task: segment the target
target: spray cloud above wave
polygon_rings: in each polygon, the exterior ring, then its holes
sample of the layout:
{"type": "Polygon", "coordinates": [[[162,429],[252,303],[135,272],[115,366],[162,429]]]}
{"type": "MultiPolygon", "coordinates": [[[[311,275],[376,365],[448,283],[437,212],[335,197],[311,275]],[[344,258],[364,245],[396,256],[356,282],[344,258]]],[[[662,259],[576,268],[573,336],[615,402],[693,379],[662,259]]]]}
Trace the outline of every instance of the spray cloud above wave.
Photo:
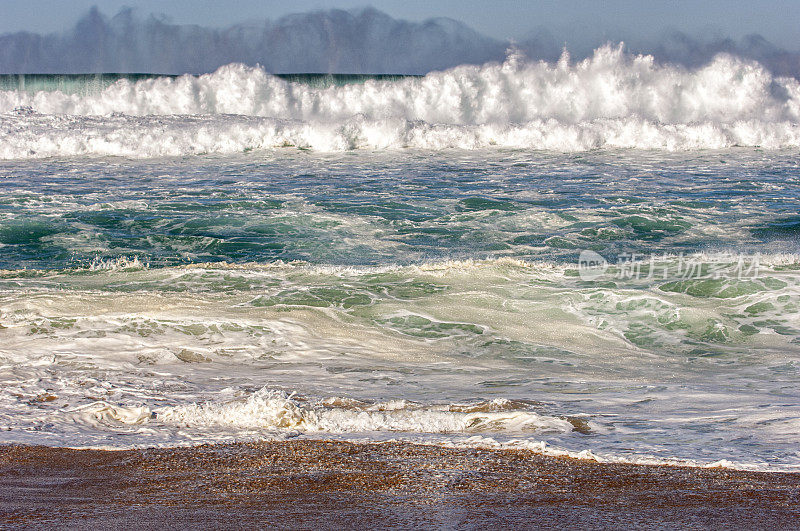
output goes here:
{"type": "MultiPolygon", "coordinates": [[[[94,8],[83,17],[72,30],[61,34],[42,35],[25,32],[0,35],[0,73],[64,73],[131,72],[173,74],[212,72],[229,63],[257,64],[272,73],[292,72],[421,74],[462,65],[501,61],[510,43],[487,37],[452,19],[432,19],[418,23],[395,19],[373,8],[352,11],[332,10],[298,14],[261,22],[245,23],[223,28],[177,25],[157,16],[141,17],[131,9],[124,9],[110,18],[94,8]]],[[[673,32],[651,41],[627,39],[631,53],[652,54],[657,61],[674,63],[694,68],[708,63],[720,52],[758,61],[775,75],[796,76],[800,73],[800,53],[781,49],[758,35],[751,35],[739,41],[724,37],[695,38],[680,32],[673,32]]],[[[515,44],[531,59],[558,60],[565,43],[565,37],[540,28],[515,44]]],[[[566,42],[575,60],[589,57],[605,42],[573,41],[566,42]]]]}

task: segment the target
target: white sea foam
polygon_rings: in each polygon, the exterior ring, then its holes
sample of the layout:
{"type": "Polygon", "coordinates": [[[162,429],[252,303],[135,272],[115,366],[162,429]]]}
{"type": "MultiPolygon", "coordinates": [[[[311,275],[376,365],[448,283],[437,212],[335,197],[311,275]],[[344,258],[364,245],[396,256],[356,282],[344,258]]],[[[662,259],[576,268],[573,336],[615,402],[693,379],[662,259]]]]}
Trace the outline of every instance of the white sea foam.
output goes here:
{"type": "Polygon", "coordinates": [[[604,46],[583,62],[571,63],[566,55],[557,63],[529,62],[512,53],[504,63],[460,67],[415,78],[322,88],[287,82],[258,69],[234,63],[204,76],[121,81],[96,94],[82,95],[53,92],[0,91],[0,158],[11,159],[54,156],[99,155],[146,157],[235,152],[291,146],[326,151],[415,148],[426,149],[499,147],[567,151],[607,148],[687,150],[751,146],[773,149],[800,147],[800,84],[796,79],[775,77],[759,64],[723,54],[698,70],[656,64],[652,57],[626,54],[621,47],[604,46]]]}
{"type": "Polygon", "coordinates": [[[144,268],[124,259],[61,271],[4,271],[0,323],[3,339],[0,349],[0,441],[83,446],[168,445],[304,435],[308,436],[453,442],[478,435],[535,449],[542,440],[573,453],[588,449],[604,459],[682,458],[705,464],[723,459],[767,470],[797,467],[793,449],[798,431],[796,377],[798,277],[794,255],[766,255],[762,275],[766,286],[720,300],[715,291],[686,293],[661,290],[662,280],[582,287],[571,265],[510,259],[432,262],[413,266],[339,267],[294,263],[257,264],[200,264],[189,267],[144,268]],[[752,443],[709,444],[709,434],[752,443]],[[349,296],[360,296],[356,305],[342,304],[349,296]],[[306,399],[274,390],[298,390],[306,399]],[[497,398],[525,399],[515,405],[497,398]]]}
{"type": "Polygon", "coordinates": [[[505,399],[496,399],[471,405],[459,404],[423,405],[403,400],[373,403],[339,397],[310,401],[282,391],[263,388],[245,398],[219,402],[194,403],[153,409],[140,406],[122,406],[100,401],[66,412],[76,424],[128,434],[128,440],[139,435],[150,438],[155,432],[176,431],[182,435],[166,445],[180,445],[193,440],[278,440],[290,437],[333,438],[368,442],[396,440],[453,447],[468,447],[529,450],[542,455],[592,460],[598,462],[724,468],[767,471],[795,471],[799,465],[795,462],[777,467],[764,463],[724,459],[713,461],[639,454],[618,454],[588,449],[569,449],[537,438],[565,435],[578,431],[602,435],[605,429],[594,422],[578,418],[569,419],[535,413],[523,404],[505,399]]]}
{"type": "Polygon", "coordinates": [[[575,428],[569,421],[507,406],[508,400],[497,400],[471,407],[453,405],[423,406],[405,401],[367,404],[352,400],[334,398],[318,403],[304,402],[284,392],[263,388],[245,399],[221,403],[211,402],[170,407],[152,410],[140,407],[126,408],[98,402],[76,412],[85,420],[136,425],[152,421],[160,424],[207,428],[247,430],[296,430],[308,433],[355,433],[378,432],[453,433],[505,432],[528,433],[569,433],[575,428]]]}

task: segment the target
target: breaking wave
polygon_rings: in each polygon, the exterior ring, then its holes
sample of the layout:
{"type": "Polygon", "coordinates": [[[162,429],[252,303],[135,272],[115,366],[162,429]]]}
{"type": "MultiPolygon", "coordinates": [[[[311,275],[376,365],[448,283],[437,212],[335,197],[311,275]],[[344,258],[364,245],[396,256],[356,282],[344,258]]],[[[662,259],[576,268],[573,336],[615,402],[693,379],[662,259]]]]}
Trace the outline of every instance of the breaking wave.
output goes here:
{"type": "Polygon", "coordinates": [[[625,54],[622,45],[598,48],[591,58],[572,63],[566,53],[557,63],[531,62],[512,52],[504,62],[461,67],[420,77],[380,80],[323,87],[287,81],[259,69],[233,63],[207,75],[122,80],[94,93],[10,90],[0,92],[0,159],[85,155],[146,157],[235,152],[291,146],[322,151],[361,149],[475,149],[493,147],[570,151],[606,148],[689,150],[747,146],[777,149],[800,147],[800,82],[793,78],[776,77],[758,63],[723,54],[696,70],[656,63],[651,56],[625,54]]]}
{"type": "Polygon", "coordinates": [[[524,409],[528,404],[501,399],[469,405],[422,406],[403,400],[381,403],[368,403],[351,399],[333,398],[311,403],[284,392],[263,388],[243,400],[226,403],[205,403],[163,408],[152,411],[146,407],[127,408],[98,402],[77,411],[77,417],[92,423],[119,423],[133,425],[156,422],[168,425],[225,429],[278,431],[293,430],[310,433],[416,432],[420,433],[543,432],[565,433],[591,430],[585,421],[546,416],[524,409]]]}

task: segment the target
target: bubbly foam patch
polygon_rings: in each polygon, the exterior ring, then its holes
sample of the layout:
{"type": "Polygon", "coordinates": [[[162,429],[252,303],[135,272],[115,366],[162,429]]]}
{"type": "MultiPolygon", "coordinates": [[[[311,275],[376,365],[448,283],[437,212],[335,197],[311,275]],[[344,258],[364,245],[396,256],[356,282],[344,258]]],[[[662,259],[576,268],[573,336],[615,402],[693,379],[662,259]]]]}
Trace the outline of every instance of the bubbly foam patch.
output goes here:
{"type": "Polygon", "coordinates": [[[557,63],[528,62],[513,53],[504,63],[460,67],[415,78],[320,88],[287,82],[258,69],[234,63],[205,76],[121,81],[94,95],[13,91],[0,92],[0,111],[3,115],[0,159],[85,155],[147,157],[236,152],[291,147],[327,151],[358,149],[474,149],[492,147],[571,151],[604,148],[688,150],[751,146],[773,149],[800,147],[800,84],[796,79],[775,77],[757,63],[722,54],[696,71],[655,63],[652,57],[627,55],[621,47],[604,46],[583,62],[572,63],[566,55],[557,63]]]}

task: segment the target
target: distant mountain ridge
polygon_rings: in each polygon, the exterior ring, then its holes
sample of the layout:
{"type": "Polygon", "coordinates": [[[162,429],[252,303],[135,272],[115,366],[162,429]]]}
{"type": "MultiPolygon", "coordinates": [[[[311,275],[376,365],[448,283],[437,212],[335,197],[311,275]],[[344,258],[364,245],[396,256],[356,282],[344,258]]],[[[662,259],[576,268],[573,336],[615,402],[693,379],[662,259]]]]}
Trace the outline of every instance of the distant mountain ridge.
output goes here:
{"type": "Polygon", "coordinates": [[[45,35],[20,33],[0,35],[0,71],[7,73],[136,72],[179,73],[204,73],[233,62],[262,65],[268,71],[279,73],[309,72],[417,74],[465,63],[481,63],[502,58],[506,44],[479,34],[462,23],[448,19],[432,19],[419,23],[397,20],[373,8],[354,11],[332,10],[289,15],[274,22],[266,21],[260,24],[241,24],[222,29],[174,25],[154,16],[139,20],[129,7],[108,20],[97,8],[92,8],[69,33],[45,35]]]}
{"type": "MultiPolygon", "coordinates": [[[[173,24],[158,16],[139,17],[133,9],[125,8],[109,19],[95,6],[66,33],[41,35],[27,32],[0,35],[0,73],[61,73],[128,72],[174,74],[211,72],[223,65],[236,62],[261,66],[273,73],[422,74],[463,64],[478,64],[503,59],[510,43],[485,36],[456,20],[439,18],[418,22],[398,20],[376,9],[314,11],[285,16],[275,21],[251,22],[220,28],[173,24]]],[[[778,48],[759,35],[753,35],[739,41],[722,38],[703,41],[675,31],[655,42],[629,43],[630,52],[652,53],[659,60],[692,66],[703,64],[721,51],[757,60],[779,75],[797,76],[800,71],[800,54],[778,48]]],[[[544,30],[514,45],[533,59],[556,60],[565,44],[544,30]]],[[[591,47],[570,49],[574,58],[579,59],[591,55],[591,47]]]]}

